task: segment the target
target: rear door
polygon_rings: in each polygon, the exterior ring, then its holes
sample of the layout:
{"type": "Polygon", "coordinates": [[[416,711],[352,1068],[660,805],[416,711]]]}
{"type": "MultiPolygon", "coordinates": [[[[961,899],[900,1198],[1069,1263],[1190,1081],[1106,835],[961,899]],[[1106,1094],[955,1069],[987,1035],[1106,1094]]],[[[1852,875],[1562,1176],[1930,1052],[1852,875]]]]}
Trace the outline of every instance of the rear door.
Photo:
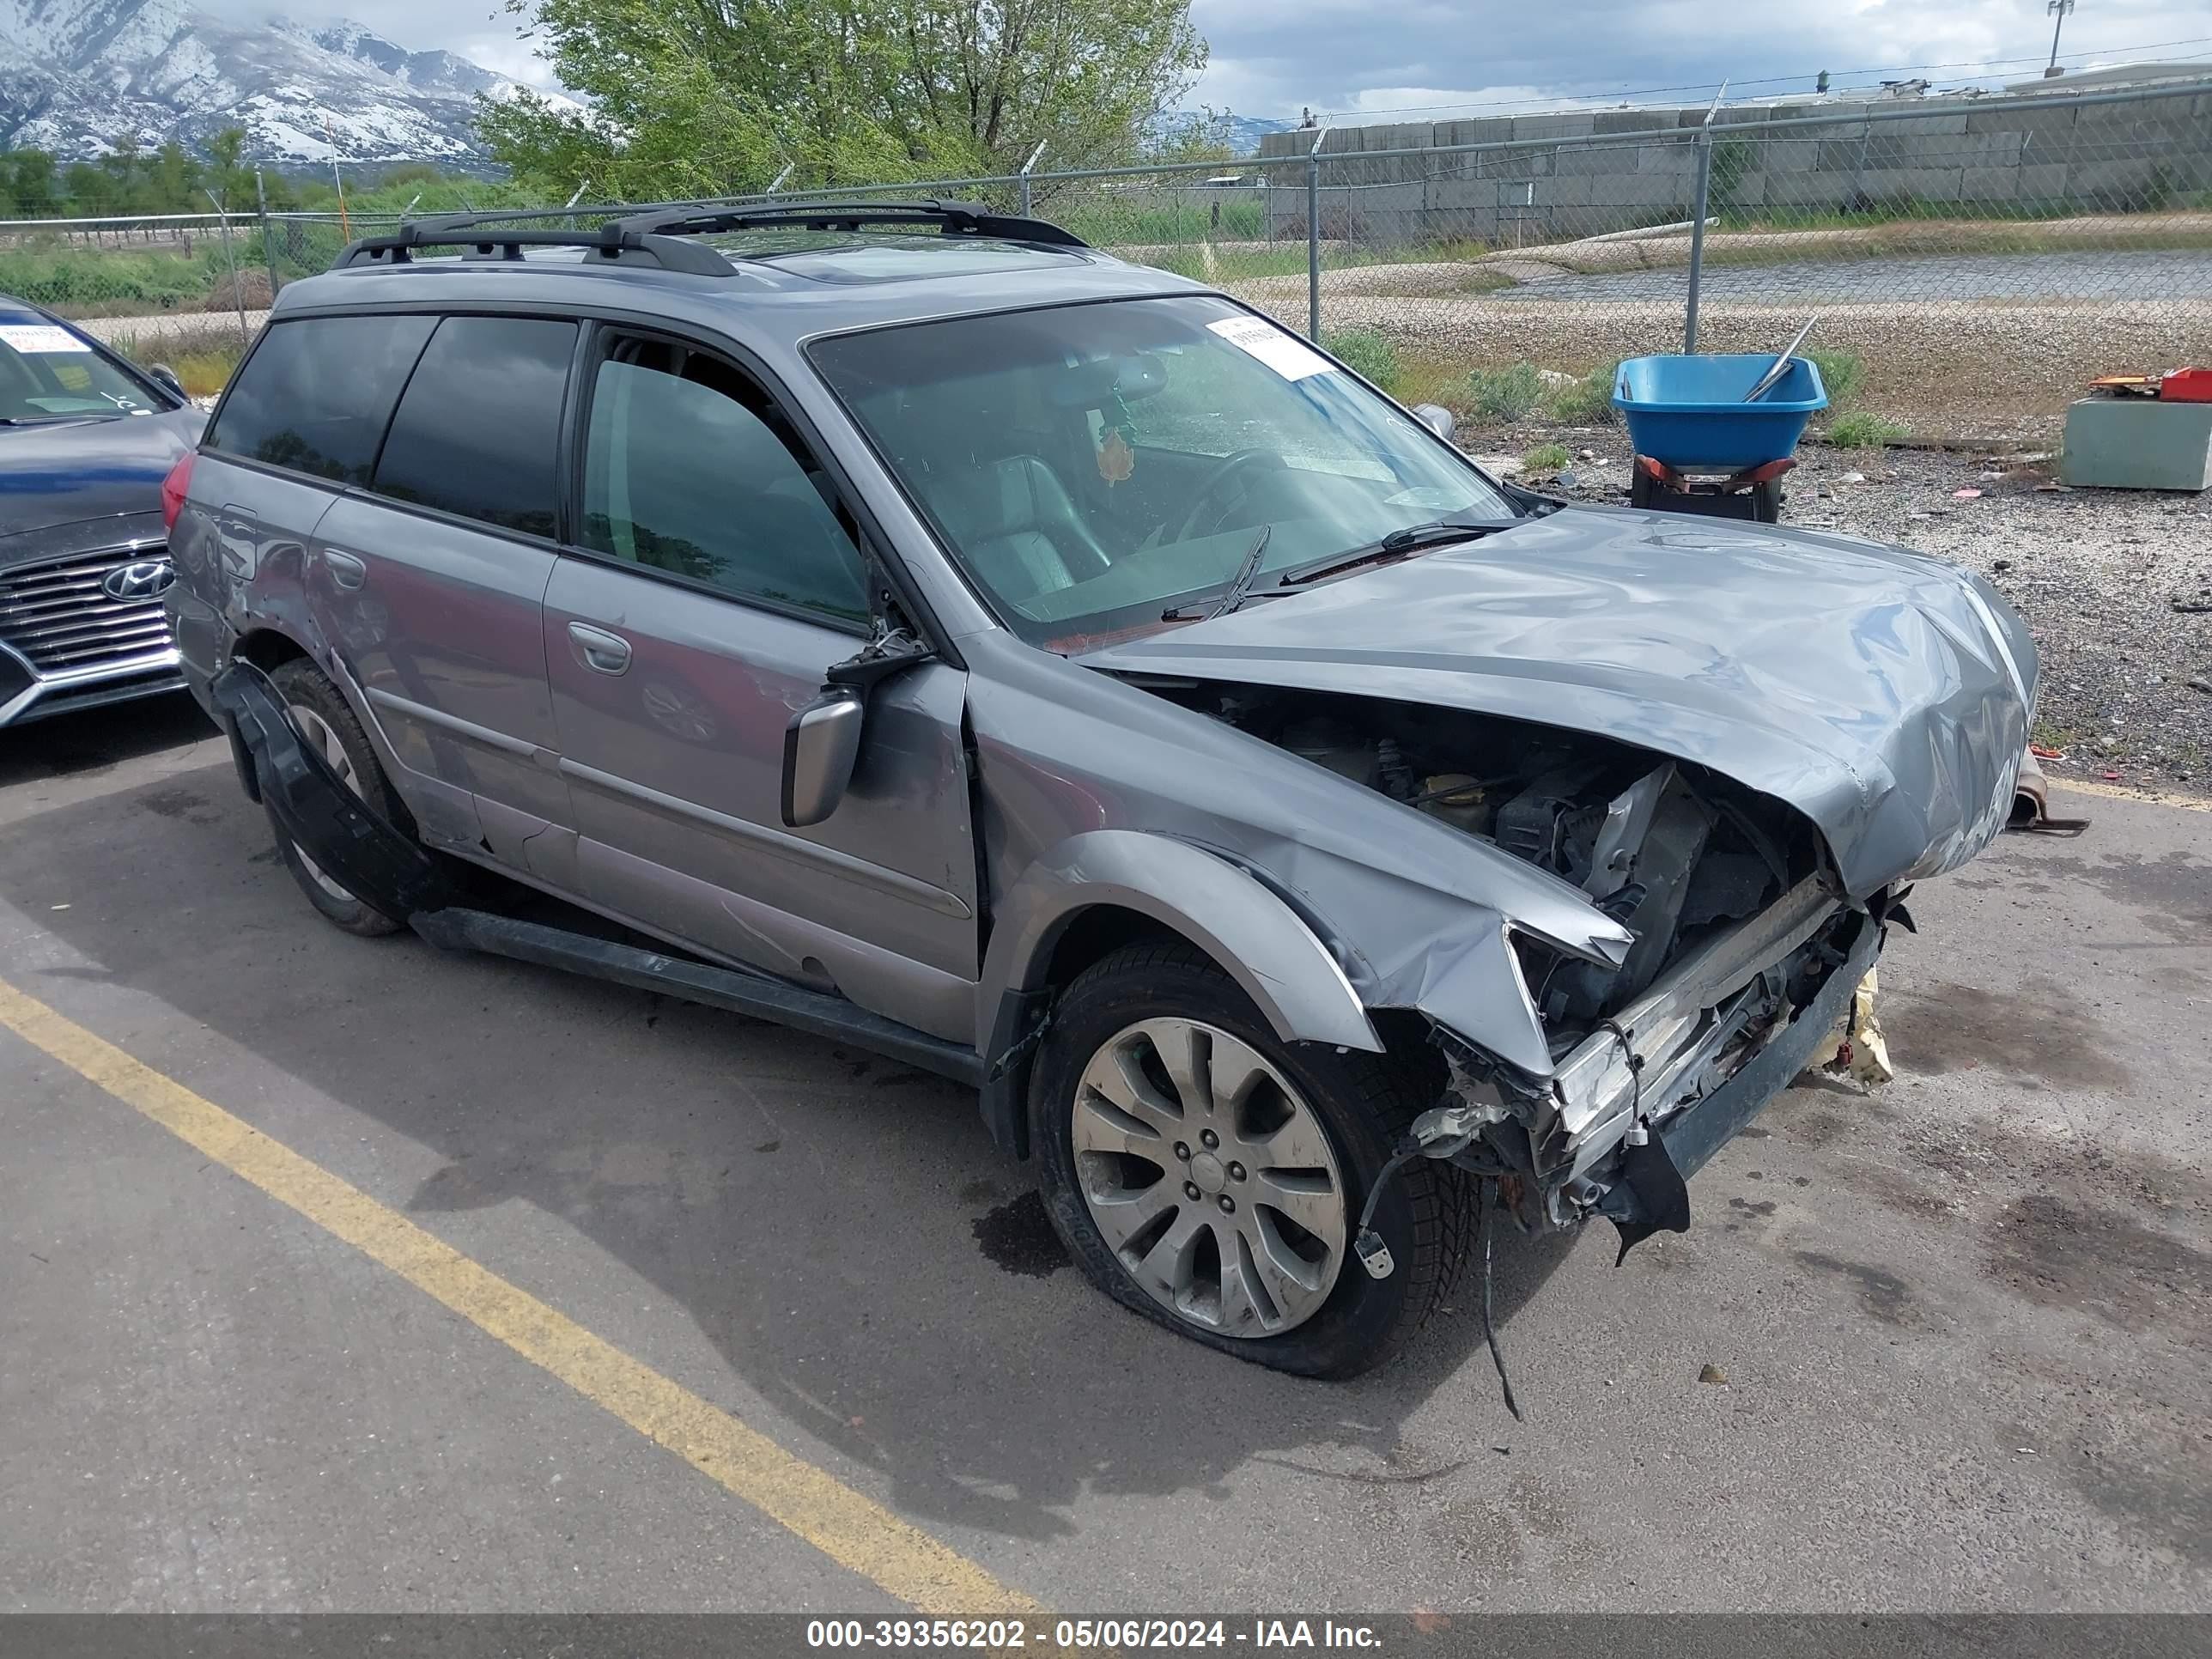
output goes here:
{"type": "Polygon", "coordinates": [[[826,668],[859,651],[868,634],[870,578],[857,523],[831,473],[763,381],[714,351],[666,337],[606,329],[586,356],[580,516],[545,598],[546,655],[586,896],[654,930],[850,998],[862,1006],[949,1039],[972,1040],[978,930],[962,722],[965,674],[943,662],[923,665],[875,690],[853,790],[825,823],[787,830],[779,815],[783,733],[793,714],[817,696],[826,668]]]}
{"type": "Polygon", "coordinates": [[[406,775],[399,781],[428,841],[491,856],[560,888],[575,884],[566,787],[560,777],[542,640],[541,604],[557,558],[561,439],[566,392],[580,331],[574,321],[542,317],[460,315],[353,319],[423,329],[427,337],[398,403],[365,489],[348,491],[319,521],[310,548],[308,593],[313,614],[406,775]]]}

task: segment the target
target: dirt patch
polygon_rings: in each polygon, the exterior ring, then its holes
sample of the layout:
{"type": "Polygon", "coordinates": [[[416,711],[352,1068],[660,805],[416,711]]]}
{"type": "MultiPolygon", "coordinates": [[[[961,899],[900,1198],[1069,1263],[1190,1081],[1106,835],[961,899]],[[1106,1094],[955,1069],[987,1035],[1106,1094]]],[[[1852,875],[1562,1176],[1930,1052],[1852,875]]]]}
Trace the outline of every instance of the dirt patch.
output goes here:
{"type": "Polygon", "coordinates": [[[189,789],[172,787],[144,791],[134,797],[134,804],[143,810],[156,816],[173,820],[201,823],[214,822],[214,818],[197,815],[194,810],[209,805],[206,798],[189,789]]]}
{"type": "Polygon", "coordinates": [[[2009,1076],[2032,1079],[2053,1087],[2117,1092],[2132,1081],[2126,1067],[2105,1045],[2105,1031],[2090,1007],[2056,984],[2042,983],[2012,994],[1936,981],[1926,987],[1897,989],[1884,1015],[1892,1056],[1905,1070],[1938,1074],[1984,1066],[2009,1076]]]}
{"type": "Polygon", "coordinates": [[[1045,1278],[1070,1264],[1072,1257],[1053,1229],[1041,1196],[1032,1189],[972,1220],[972,1231],[984,1255],[1005,1271],[1023,1276],[1045,1278]]]}
{"type": "Polygon", "coordinates": [[[1918,1316],[1918,1303],[1909,1285],[1893,1272],[1871,1264],[1851,1261],[1817,1252],[1799,1251],[1792,1258],[1802,1267],[1843,1279],[1854,1285],[1862,1310],[1877,1321],[1897,1328],[1911,1328],[1926,1322],[1918,1316]]]}
{"type": "Polygon", "coordinates": [[[2042,1194],[2027,1194],[2007,1206],[1988,1230],[1987,1274],[2039,1305],[2074,1310],[2131,1334],[2160,1329],[2198,1349],[2212,1347],[2212,1254],[2141,1222],[2134,1214],[2042,1194]]]}

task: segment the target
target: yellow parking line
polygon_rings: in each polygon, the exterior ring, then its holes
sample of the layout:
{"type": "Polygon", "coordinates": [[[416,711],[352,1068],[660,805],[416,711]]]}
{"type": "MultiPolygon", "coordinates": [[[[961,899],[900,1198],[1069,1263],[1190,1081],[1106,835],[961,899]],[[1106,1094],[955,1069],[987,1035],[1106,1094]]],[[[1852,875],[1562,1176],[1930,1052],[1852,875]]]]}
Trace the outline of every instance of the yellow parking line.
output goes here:
{"type": "Polygon", "coordinates": [[[975,1563],[502,1279],[356,1188],[3,981],[0,984],[0,1024],[263,1191],[374,1260],[654,1442],[666,1448],[809,1544],[918,1610],[933,1614],[1034,1614],[1045,1609],[975,1563]]]}
{"type": "Polygon", "coordinates": [[[2203,812],[2212,812],[2212,798],[2181,794],[2148,787],[2130,787],[2104,782],[2046,775],[2048,783],[2056,789],[2109,799],[2125,800],[2203,812]]]}

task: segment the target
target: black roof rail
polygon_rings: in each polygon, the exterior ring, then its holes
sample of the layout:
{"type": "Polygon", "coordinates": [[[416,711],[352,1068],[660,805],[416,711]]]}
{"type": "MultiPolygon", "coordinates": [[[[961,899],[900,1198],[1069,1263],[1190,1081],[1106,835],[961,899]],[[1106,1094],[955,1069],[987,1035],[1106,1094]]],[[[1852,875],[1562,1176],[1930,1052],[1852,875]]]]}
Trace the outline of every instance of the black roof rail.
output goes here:
{"type": "Polygon", "coordinates": [[[382,264],[394,266],[410,263],[415,250],[452,247],[471,251],[483,257],[520,262],[527,246],[579,247],[608,262],[653,266],[665,270],[720,276],[735,276],[735,267],[712,248],[645,229],[632,221],[611,222],[594,229],[544,229],[500,228],[501,215],[450,215],[401,225],[392,234],[356,239],[340,252],[331,269],[382,264]]]}
{"type": "Polygon", "coordinates": [[[934,225],[945,235],[967,235],[1079,248],[1089,246],[1066,228],[1034,217],[999,214],[980,204],[933,199],[908,202],[786,203],[725,206],[706,204],[676,205],[641,212],[614,222],[616,228],[644,235],[715,234],[751,228],[781,227],[856,231],[866,226],[934,225]]]}

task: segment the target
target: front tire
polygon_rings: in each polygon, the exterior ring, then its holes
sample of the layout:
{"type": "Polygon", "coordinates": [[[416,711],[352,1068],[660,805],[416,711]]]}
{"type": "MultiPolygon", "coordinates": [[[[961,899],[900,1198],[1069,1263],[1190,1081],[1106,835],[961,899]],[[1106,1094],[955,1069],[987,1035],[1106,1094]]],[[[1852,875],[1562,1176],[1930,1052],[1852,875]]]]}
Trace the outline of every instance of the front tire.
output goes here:
{"type": "Polygon", "coordinates": [[[1274,1369],[1323,1378],[1354,1376],[1394,1356],[1444,1300],[1465,1259],[1476,1196],[1472,1181],[1450,1165],[1416,1159],[1391,1181],[1374,1220],[1396,1264],[1388,1279],[1369,1278],[1349,1248],[1371,1183],[1414,1116],[1434,1102],[1440,1079],[1417,1060],[1282,1042],[1235,982],[1201,953],[1177,941],[1125,946],[1082,974],[1058,1003],[1035,1071],[1029,1109],[1043,1198],[1055,1229],[1092,1282],[1125,1306],[1209,1346],[1274,1369]]]}
{"type": "MultiPolygon", "coordinates": [[[[301,740],[317,750],[360,799],[387,822],[406,826],[410,822],[388,781],[358,719],[335,684],[308,660],[298,658],[277,666],[270,678],[301,740]]],[[[401,931],[404,921],[376,909],[331,878],[291,838],[271,811],[270,821],[281,859],[313,907],[341,931],[362,937],[380,937],[401,931]]]]}

